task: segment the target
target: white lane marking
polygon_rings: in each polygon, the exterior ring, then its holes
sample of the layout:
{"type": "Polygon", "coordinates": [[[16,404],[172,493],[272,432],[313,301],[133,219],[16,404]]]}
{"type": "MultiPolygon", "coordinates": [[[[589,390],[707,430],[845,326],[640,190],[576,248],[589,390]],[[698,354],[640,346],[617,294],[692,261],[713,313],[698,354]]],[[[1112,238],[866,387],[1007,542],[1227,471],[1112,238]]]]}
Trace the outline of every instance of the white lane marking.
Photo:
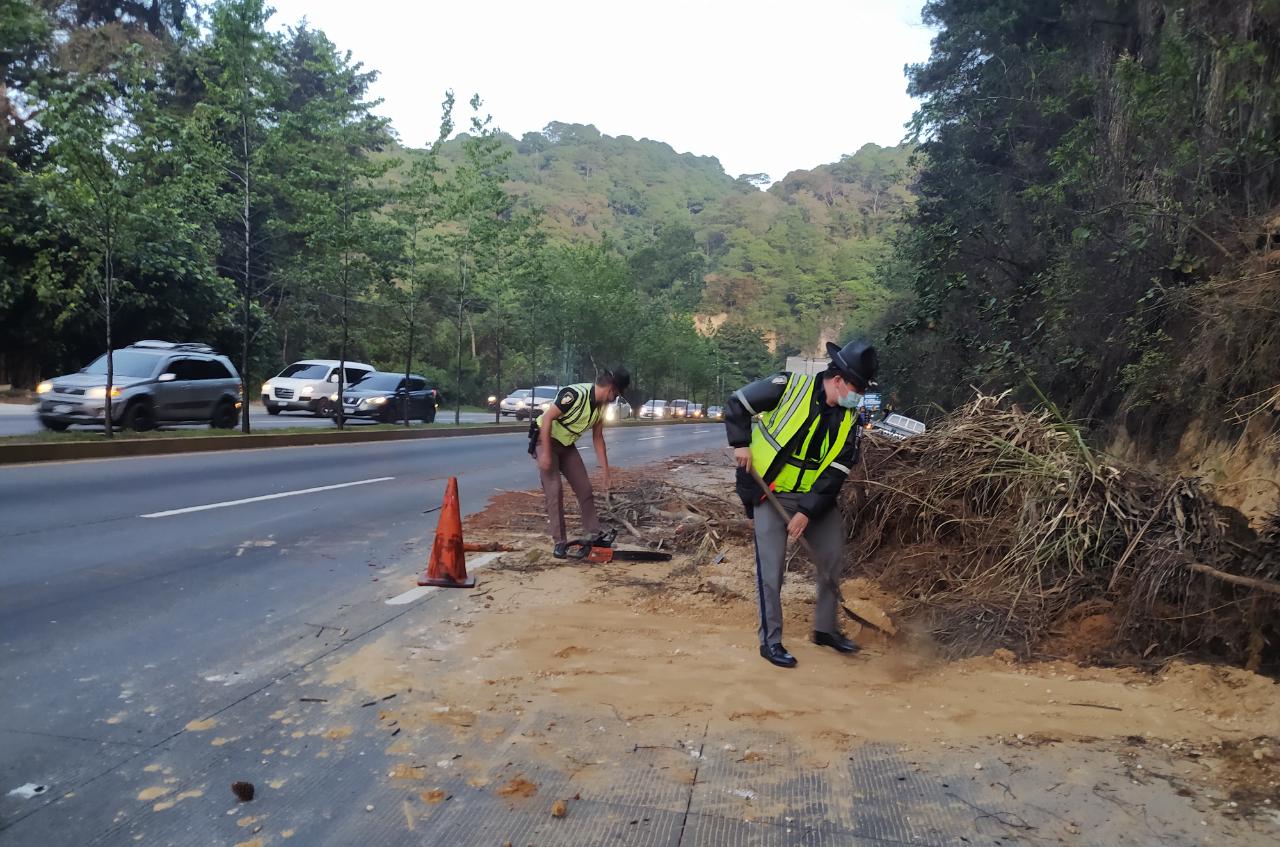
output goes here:
{"type": "Polygon", "coordinates": [[[141,518],[158,518],[246,504],[301,495],[340,489],[394,480],[396,477],[381,477],[351,482],[317,487],[216,503],[140,515],[141,518]]]}
{"type": "Polygon", "coordinates": [[[696,430],[692,433],[695,434],[699,434],[711,432],[713,430],[706,429],[702,429],[704,430],[696,430]]]}
{"type": "Polygon", "coordinates": [[[665,435],[655,435],[657,436],[652,436],[637,438],[636,441],[640,441],[660,439],[665,438],[665,435]]]}
{"type": "MultiPolygon", "coordinates": [[[[417,586],[385,601],[386,605],[404,605],[415,601],[437,590],[442,590],[437,586],[417,586]]],[[[468,571],[473,571],[481,568],[495,560],[499,557],[500,553],[485,553],[467,562],[468,571]]]]}

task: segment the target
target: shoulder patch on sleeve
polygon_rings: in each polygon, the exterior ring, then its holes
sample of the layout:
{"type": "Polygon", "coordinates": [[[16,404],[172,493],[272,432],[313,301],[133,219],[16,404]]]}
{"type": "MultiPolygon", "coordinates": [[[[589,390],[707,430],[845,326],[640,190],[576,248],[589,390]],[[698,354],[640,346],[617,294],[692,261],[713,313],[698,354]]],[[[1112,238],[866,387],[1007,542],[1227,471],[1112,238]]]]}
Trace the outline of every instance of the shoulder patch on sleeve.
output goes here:
{"type": "Polygon", "coordinates": [[[783,376],[777,376],[772,379],[772,383],[776,385],[783,385],[787,383],[787,378],[783,376]]]}
{"type": "Polygon", "coordinates": [[[562,397],[560,402],[566,405],[572,403],[574,399],[574,393],[567,391],[562,397]]]}

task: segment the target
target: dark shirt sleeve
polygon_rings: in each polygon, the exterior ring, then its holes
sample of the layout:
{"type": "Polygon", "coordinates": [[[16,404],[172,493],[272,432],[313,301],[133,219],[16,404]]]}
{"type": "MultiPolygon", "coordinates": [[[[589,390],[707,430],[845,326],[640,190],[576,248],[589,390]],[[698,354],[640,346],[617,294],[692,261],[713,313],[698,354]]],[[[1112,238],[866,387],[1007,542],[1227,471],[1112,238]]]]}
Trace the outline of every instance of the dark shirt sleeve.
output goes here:
{"type": "Polygon", "coordinates": [[[823,517],[835,506],[839,492],[847,477],[850,469],[857,463],[859,457],[861,430],[856,425],[850,432],[848,439],[841,451],[832,462],[817,478],[809,491],[801,495],[796,510],[814,520],[823,517]]]}
{"type": "Polygon", "coordinates": [[[784,393],[789,375],[784,371],[772,376],[749,384],[728,397],[725,403],[725,426],[729,445],[736,448],[749,446],[751,441],[751,424],[753,416],[776,408],[784,393]]]}

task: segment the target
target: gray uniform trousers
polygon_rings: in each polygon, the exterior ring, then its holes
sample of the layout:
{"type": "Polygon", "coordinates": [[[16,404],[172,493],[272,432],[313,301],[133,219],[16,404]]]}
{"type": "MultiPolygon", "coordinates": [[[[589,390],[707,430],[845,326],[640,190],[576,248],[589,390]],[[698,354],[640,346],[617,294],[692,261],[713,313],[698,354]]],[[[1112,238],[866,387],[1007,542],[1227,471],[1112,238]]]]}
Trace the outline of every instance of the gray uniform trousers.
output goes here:
{"type": "MultiPolygon", "coordinates": [[[[759,632],[762,645],[781,644],[783,616],[780,597],[788,540],[786,524],[771,505],[766,502],[757,505],[754,510],[756,553],[756,569],[760,625],[759,632]]],[[[814,631],[833,633],[837,631],[837,600],[830,581],[838,579],[843,559],[843,527],[839,507],[833,507],[821,518],[810,521],[804,536],[817,553],[817,599],[814,621],[814,631]]],[[[778,499],[790,515],[794,515],[796,505],[801,495],[792,493],[776,493],[778,499]]]]}
{"type": "Polygon", "coordinates": [[[551,450],[551,469],[540,472],[548,516],[548,527],[554,543],[564,543],[567,539],[561,478],[562,474],[568,481],[577,499],[584,531],[588,536],[598,534],[602,529],[596,511],[593,496],[593,491],[588,472],[575,445],[564,446],[553,438],[550,440],[551,450]]]}

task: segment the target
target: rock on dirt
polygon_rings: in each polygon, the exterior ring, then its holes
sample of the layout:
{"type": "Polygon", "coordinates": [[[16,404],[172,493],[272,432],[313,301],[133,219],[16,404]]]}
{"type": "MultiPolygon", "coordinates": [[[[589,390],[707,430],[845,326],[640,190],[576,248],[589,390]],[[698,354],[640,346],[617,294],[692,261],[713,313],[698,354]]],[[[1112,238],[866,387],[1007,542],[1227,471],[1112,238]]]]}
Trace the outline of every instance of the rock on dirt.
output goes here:
{"type": "Polygon", "coordinates": [[[562,818],[566,816],[567,812],[567,803],[563,800],[557,800],[553,805],[551,809],[551,815],[556,818],[562,818]]]}

